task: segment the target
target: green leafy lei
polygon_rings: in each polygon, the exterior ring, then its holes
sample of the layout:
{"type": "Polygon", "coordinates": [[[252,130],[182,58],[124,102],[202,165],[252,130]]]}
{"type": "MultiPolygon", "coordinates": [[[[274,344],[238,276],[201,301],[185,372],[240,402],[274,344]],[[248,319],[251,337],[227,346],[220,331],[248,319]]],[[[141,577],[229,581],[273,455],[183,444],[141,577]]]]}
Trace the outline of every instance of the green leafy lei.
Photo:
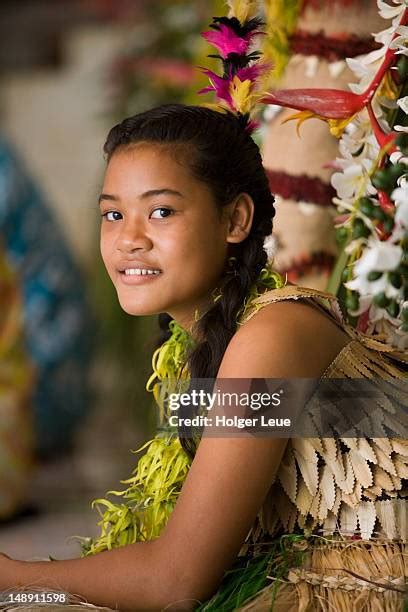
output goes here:
{"type": "MultiPolygon", "coordinates": [[[[146,451],[139,460],[130,478],[121,482],[129,487],[122,491],[110,491],[106,494],[115,496],[120,499],[115,503],[107,499],[97,499],[92,502],[92,507],[96,506],[102,518],[98,524],[101,528],[101,534],[95,538],[78,538],[81,542],[82,556],[86,556],[133,543],[150,540],[158,537],[165,526],[173,510],[192,462],[182,447],[176,432],[160,427],[156,436],[134,452],[146,451]]],[[[187,352],[191,348],[193,341],[189,333],[174,320],[168,325],[172,335],[154,353],[152,359],[153,372],[145,388],[153,394],[159,409],[161,424],[165,416],[164,401],[175,379],[188,386],[189,376],[185,363],[187,352]]],[[[238,326],[253,301],[257,297],[266,289],[281,288],[285,283],[281,276],[268,265],[261,270],[257,281],[251,288],[237,316],[238,326]]]]}

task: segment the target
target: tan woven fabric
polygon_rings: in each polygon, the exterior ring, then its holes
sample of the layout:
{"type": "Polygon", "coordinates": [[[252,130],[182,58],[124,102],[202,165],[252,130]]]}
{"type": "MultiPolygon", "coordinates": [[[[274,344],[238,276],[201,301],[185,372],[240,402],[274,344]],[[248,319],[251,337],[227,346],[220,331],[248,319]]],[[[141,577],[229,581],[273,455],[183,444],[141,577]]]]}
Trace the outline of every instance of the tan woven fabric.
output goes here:
{"type": "MultiPolygon", "coordinates": [[[[298,527],[306,533],[321,533],[323,545],[311,547],[302,568],[290,572],[286,583],[279,590],[273,606],[274,612],[293,611],[394,611],[403,609],[405,583],[408,576],[408,506],[405,498],[408,475],[408,443],[406,439],[368,438],[346,438],[341,441],[331,438],[297,438],[289,441],[275,480],[240,553],[262,550],[262,543],[282,532],[291,533],[298,527]]],[[[305,299],[327,315],[349,334],[350,340],[325,371],[323,378],[364,378],[401,379],[407,375],[398,367],[398,360],[406,362],[406,356],[396,352],[380,340],[366,337],[344,323],[337,300],[330,294],[300,287],[287,286],[266,292],[255,301],[242,320],[246,322],[261,308],[270,303],[287,299],[305,299]]],[[[241,610],[259,612],[270,609],[272,586],[265,589],[241,610]]]]}
{"type": "MultiPolygon", "coordinates": [[[[373,439],[344,438],[341,442],[333,438],[294,438],[289,441],[275,480],[256,522],[247,539],[247,545],[252,545],[267,534],[272,537],[283,530],[289,534],[297,526],[310,532],[320,528],[326,536],[336,531],[346,535],[360,534],[367,540],[379,533],[389,538],[400,538],[407,542],[408,530],[407,502],[400,498],[404,479],[408,479],[408,441],[404,439],[377,438],[373,439]]],[[[245,314],[241,323],[245,323],[261,308],[271,303],[288,299],[307,299],[345,330],[351,337],[350,341],[340,352],[323,374],[323,378],[374,378],[379,377],[383,379],[404,378],[405,374],[384,355],[388,353],[395,357],[392,348],[375,339],[364,336],[344,323],[337,300],[330,294],[297,286],[285,286],[284,288],[267,291],[254,301],[250,309],[245,314]]]]}
{"type": "Polygon", "coordinates": [[[302,567],[290,570],[287,579],[280,583],[274,599],[273,597],[274,582],[272,577],[271,585],[266,587],[239,610],[245,612],[288,612],[403,612],[405,585],[408,574],[408,545],[395,542],[371,542],[351,541],[324,542],[320,545],[313,545],[307,553],[302,567]]]}

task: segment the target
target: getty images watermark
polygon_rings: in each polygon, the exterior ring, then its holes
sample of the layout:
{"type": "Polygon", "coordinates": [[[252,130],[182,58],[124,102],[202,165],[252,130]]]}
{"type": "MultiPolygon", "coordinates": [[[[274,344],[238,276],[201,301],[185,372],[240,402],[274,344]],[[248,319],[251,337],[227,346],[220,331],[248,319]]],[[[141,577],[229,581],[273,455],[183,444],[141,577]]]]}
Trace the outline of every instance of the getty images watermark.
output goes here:
{"type": "Polygon", "coordinates": [[[198,430],[205,436],[216,437],[250,435],[277,437],[364,438],[408,438],[408,380],[356,379],[192,379],[189,384],[185,381],[167,381],[160,391],[166,417],[165,425],[178,430],[186,437],[194,437],[198,430]]]}
{"type": "MultiPolygon", "coordinates": [[[[182,407],[200,408],[210,413],[216,405],[218,410],[232,409],[237,410],[243,409],[257,411],[263,408],[277,407],[281,405],[281,400],[284,393],[283,389],[273,393],[247,392],[230,392],[218,390],[214,392],[208,392],[203,389],[194,389],[188,393],[169,393],[168,405],[171,412],[177,411],[182,407]]],[[[231,415],[221,414],[210,415],[206,414],[198,414],[194,416],[182,416],[172,413],[169,417],[169,426],[174,427],[235,427],[239,429],[260,427],[277,428],[291,427],[291,421],[290,417],[284,418],[268,417],[264,414],[243,417],[236,414],[231,415]]]]}

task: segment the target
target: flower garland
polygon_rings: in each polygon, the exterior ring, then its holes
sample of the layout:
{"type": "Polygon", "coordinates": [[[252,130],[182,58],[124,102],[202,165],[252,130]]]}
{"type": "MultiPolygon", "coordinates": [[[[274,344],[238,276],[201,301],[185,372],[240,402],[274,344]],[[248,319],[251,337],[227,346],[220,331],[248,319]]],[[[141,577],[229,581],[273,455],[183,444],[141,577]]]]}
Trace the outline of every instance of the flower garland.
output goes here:
{"type": "Polygon", "coordinates": [[[370,37],[361,37],[354,35],[343,35],[331,36],[325,35],[323,31],[316,33],[311,33],[298,29],[290,38],[290,47],[291,53],[306,56],[315,56],[326,59],[329,62],[336,62],[350,57],[354,57],[372,52],[378,48],[379,44],[370,37]]]}
{"type": "Polygon", "coordinates": [[[355,117],[340,140],[341,157],[335,161],[339,171],[332,176],[332,183],[339,197],[334,199],[339,208],[338,228],[341,236],[346,237],[345,254],[349,257],[342,278],[347,291],[346,304],[349,314],[357,319],[357,327],[366,334],[378,336],[401,351],[408,349],[408,192],[407,188],[408,168],[404,155],[406,144],[403,134],[406,130],[408,109],[404,105],[408,76],[407,48],[405,39],[407,15],[406,2],[395,2],[393,7],[379,0],[380,16],[393,19],[391,27],[377,34],[375,39],[383,44],[381,49],[368,55],[362,60],[348,60],[349,66],[360,79],[360,83],[349,86],[357,96],[376,78],[377,63],[389,59],[388,70],[373,97],[371,106],[367,107],[367,115],[361,113],[355,117]]]}
{"type": "Polygon", "coordinates": [[[361,58],[350,58],[346,61],[361,82],[350,84],[350,91],[315,89],[274,91],[264,97],[263,102],[294,108],[301,112],[292,116],[301,122],[313,117],[326,121],[332,133],[340,138],[340,156],[334,163],[337,171],[331,178],[338,197],[333,200],[338,207],[339,215],[337,219],[338,236],[344,250],[332,277],[329,289],[343,298],[350,320],[364,333],[375,336],[403,353],[408,347],[408,137],[408,25],[408,0],[393,0],[392,4],[377,0],[380,16],[392,20],[391,26],[375,36],[375,41],[382,46],[361,58]]]}
{"type": "Polygon", "coordinates": [[[306,174],[298,175],[294,175],[278,170],[266,169],[266,173],[268,177],[271,191],[276,195],[299,202],[306,202],[321,206],[327,206],[331,207],[333,198],[336,192],[332,186],[324,181],[319,177],[313,177],[306,174]]]}
{"type": "Polygon", "coordinates": [[[296,29],[299,19],[309,7],[315,11],[324,8],[332,8],[342,5],[346,7],[357,4],[356,0],[264,0],[262,3],[264,16],[267,27],[262,46],[262,54],[273,66],[273,71],[269,74],[270,85],[278,83],[282,76],[291,56],[296,53],[304,55],[314,55],[325,58],[330,62],[370,51],[375,47],[376,43],[370,39],[353,36],[349,37],[337,36],[327,36],[322,32],[312,34],[296,29]]]}
{"type": "Polygon", "coordinates": [[[296,283],[304,276],[317,271],[328,276],[329,276],[334,264],[335,256],[324,251],[317,251],[310,254],[299,255],[291,264],[290,267],[284,270],[285,273],[289,282],[296,283]]]}

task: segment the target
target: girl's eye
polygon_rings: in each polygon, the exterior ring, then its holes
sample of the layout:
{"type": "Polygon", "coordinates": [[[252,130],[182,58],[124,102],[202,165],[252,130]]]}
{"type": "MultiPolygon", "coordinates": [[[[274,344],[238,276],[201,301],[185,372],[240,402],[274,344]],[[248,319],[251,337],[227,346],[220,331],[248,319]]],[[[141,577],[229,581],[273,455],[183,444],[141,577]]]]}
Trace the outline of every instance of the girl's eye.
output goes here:
{"type": "Polygon", "coordinates": [[[165,207],[161,207],[152,211],[151,216],[151,218],[157,218],[162,219],[168,217],[174,212],[170,209],[165,207]],[[159,213],[156,216],[155,213],[159,213]]]}
{"type": "Polygon", "coordinates": [[[120,220],[122,217],[121,213],[120,213],[117,211],[109,211],[107,212],[102,214],[101,216],[105,218],[106,220],[111,222],[114,221],[120,220]]]}

